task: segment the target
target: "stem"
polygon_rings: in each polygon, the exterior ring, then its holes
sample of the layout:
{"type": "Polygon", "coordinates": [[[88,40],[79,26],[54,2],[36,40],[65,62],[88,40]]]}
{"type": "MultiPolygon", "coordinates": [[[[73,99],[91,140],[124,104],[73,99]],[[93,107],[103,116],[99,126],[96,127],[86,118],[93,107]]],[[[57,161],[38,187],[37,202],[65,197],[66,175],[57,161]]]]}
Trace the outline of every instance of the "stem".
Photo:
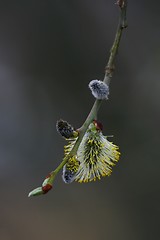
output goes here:
{"type": "MultiPolygon", "coordinates": [[[[105,70],[104,82],[109,86],[115,67],[114,68],[115,58],[116,56],[118,51],[121,38],[123,29],[127,27],[126,20],[126,18],[127,0],[120,0],[116,2],[120,9],[120,15],[117,29],[115,37],[110,53],[109,59],[106,67],[105,70]]],[[[52,185],[55,178],[57,174],[63,167],[71,157],[75,155],[82,140],[84,135],[90,124],[93,120],[97,118],[97,114],[100,107],[102,103],[102,100],[95,100],[95,101],[91,110],[88,116],[82,126],[79,130],[79,135],[75,144],[70,153],[66,156],[65,156],[63,160],[53,172],[51,172],[50,176],[46,182],[52,185]]]]}
{"type": "Polygon", "coordinates": [[[126,14],[127,5],[127,1],[123,0],[125,1],[120,1],[116,3],[120,6],[120,13],[118,25],[114,41],[112,47],[110,51],[110,54],[109,59],[107,65],[105,69],[105,74],[104,81],[108,86],[110,83],[110,81],[113,75],[114,70],[115,68],[114,64],[116,55],[117,55],[121,38],[123,30],[123,29],[127,27],[126,14]]]}
{"type": "MultiPolygon", "coordinates": [[[[122,6],[118,5],[120,6],[120,15],[117,29],[115,37],[110,53],[109,59],[106,67],[104,79],[103,81],[108,85],[110,84],[110,81],[113,75],[114,69],[115,69],[114,65],[115,59],[116,56],[118,51],[123,29],[127,27],[126,20],[126,15],[127,1],[124,0],[122,6]]],[[[96,117],[99,109],[101,105],[102,101],[103,100],[95,100],[94,104],[87,118],[80,129],[79,128],[80,133],[78,138],[73,148],[70,153],[66,156],[56,169],[52,172],[54,176],[52,183],[54,180],[55,176],[63,167],[66,164],[70,157],[74,156],[75,155],[82,140],[84,135],[90,124],[96,117]]]]}

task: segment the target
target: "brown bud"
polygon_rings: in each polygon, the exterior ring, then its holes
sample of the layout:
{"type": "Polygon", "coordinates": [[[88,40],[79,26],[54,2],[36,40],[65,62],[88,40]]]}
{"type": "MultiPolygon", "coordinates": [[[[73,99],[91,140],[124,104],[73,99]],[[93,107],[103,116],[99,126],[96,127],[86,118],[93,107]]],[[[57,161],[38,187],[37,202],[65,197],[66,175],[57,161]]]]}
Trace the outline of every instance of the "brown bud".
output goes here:
{"type": "Polygon", "coordinates": [[[48,184],[44,185],[46,186],[42,186],[43,195],[44,194],[45,194],[52,189],[52,185],[48,184]]]}
{"type": "Polygon", "coordinates": [[[96,120],[93,121],[93,122],[97,130],[102,131],[103,127],[102,123],[101,123],[96,120]]]}

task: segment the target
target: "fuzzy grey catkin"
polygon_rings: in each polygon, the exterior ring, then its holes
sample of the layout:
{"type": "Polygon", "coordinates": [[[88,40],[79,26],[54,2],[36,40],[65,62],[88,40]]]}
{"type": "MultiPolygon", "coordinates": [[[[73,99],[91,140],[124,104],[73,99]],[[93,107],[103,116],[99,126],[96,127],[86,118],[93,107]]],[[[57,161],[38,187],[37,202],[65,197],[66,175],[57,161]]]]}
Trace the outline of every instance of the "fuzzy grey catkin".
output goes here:
{"type": "Polygon", "coordinates": [[[63,168],[63,171],[62,178],[65,183],[68,184],[73,182],[75,178],[75,172],[71,170],[67,169],[66,164],[63,168]]]}
{"type": "Polygon", "coordinates": [[[108,99],[109,91],[109,86],[107,84],[100,80],[93,80],[89,83],[89,87],[91,91],[93,96],[97,99],[101,99],[100,100],[104,99],[108,99]]]}

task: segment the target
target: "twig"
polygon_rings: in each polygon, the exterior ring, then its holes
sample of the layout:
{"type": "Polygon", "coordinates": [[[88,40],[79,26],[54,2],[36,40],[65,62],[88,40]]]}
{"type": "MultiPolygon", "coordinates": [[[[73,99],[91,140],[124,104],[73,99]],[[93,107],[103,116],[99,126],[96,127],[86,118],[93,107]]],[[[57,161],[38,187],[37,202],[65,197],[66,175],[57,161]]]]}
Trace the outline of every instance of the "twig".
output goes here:
{"type": "MultiPolygon", "coordinates": [[[[115,67],[114,65],[116,56],[118,51],[121,38],[123,29],[127,27],[126,18],[127,1],[125,0],[120,0],[115,3],[119,6],[120,10],[120,14],[119,21],[115,37],[110,53],[109,59],[106,67],[105,70],[104,82],[109,86],[115,67]]],[[[77,140],[75,144],[70,153],[66,156],[65,156],[63,160],[54,171],[50,173],[50,174],[43,183],[42,187],[44,183],[49,185],[52,186],[54,180],[57,174],[63,167],[71,157],[75,155],[82,140],[84,135],[90,124],[93,120],[97,118],[97,114],[102,102],[102,100],[101,100],[96,99],[94,103],[92,108],[87,118],[80,129],[79,130],[79,135],[77,140]]],[[[33,195],[34,195],[33,193],[28,196],[33,195]]],[[[38,194],[34,194],[36,195],[38,195],[38,194]]]]}
{"type": "MultiPolygon", "coordinates": [[[[106,67],[105,76],[103,81],[109,85],[110,83],[111,77],[113,76],[113,72],[115,68],[114,65],[116,54],[117,54],[120,42],[123,29],[127,27],[126,19],[126,15],[127,1],[123,0],[123,5],[124,6],[120,7],[120,16],[118,25],[115,38],[111,49],[109,59],[106,67]]],[[[86,131],[91,122],[96,118],[98,111],[102,102],[102,100],[95,100],[95,102],[87,118],[80,129],[80,133],[78,139],[69,155],[67,155],[61,163],[55,170],[58,174],[57,170],[58,171],[65,165],[69,158],[76,154],[77,150],[86,131]]]]}

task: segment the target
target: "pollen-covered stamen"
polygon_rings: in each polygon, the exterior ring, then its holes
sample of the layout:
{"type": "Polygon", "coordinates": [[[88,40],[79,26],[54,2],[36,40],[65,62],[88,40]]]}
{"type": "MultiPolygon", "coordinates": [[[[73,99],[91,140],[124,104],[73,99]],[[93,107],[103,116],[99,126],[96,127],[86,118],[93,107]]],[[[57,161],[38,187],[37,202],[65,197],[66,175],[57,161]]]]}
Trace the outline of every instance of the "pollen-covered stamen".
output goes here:
{"type": "Polygon", "coordinates": [[[81,182],[85,182],[92,181],[98,179],[99,179],[103,176],[108,176],[112,173],[112,168],[119,159],[119,156],[118,147],[110,142],[109,142],[105,136],[103,136],[102,132],[98,130],[95,124],[90,124],[88,131],[86,132],[77,152],[77,158],[80,163],[78,170],[75,177],[75,181],[81,182]]]}
{"type": "Polygon", "coordinates": [[[86,165],[89,169],[90,173],[89,178],[92,179],[92,178],[95,179],[96,177],[97,176],[100,180],[100,176],[97,166],[98,158],[100,154],[101,149],[102,151],[102,146],[100,142],[99,142],[95,139],[96,140],[90,139],[88,140],[88,144],[86,144],[85,154],[84,156],[84,160],[86,165]]]}
{"type": "MultiPolygon", "coordinates": [[[[95,181],[95,180],[105,176],[109,176],[112,172],[112,168],[119,159],[120,154],[118,151],[119,148],[111,142],[108,141],[106,136],[102,135],[102,124],[95,120],[89,126],[80,144],[76,154],[68,160],[63,169],[63,173],[62,177],[65,183],[70,183],[74,181],[82,182],[86,182],[95,181]]],[[[65,156],[69,154],[74,146],[76,142],[77,138],[68,139],[69,143],[68,145],[64,147],[64,152],[65,156]]]]}
{"type": "Polygon", "coordinates": [[[79,163],[76,157],[77,156],[74,156],[70,158],[63,168],[63,173],[62,178],[65,183],[69,183],[73,182],[75,178],[75,174],[77,173],[79,167],[79,163]]]}
{"type": "Polygon", "coordinates": [[[103,81],[97,80],[93,80],[89,83],[89,87],[91,91],[93,96],[97,99],[101,99],[100,100],[104,99],[108,99],[109,91],[109,86],[105,83],[103,81]]]}
{"type": "MultiPolygon", "coordinates": [[[[79,164],[78,160],[77,159],[76,155],[72,157],[71,157],[65,165],[64,164],[62,178],[64,182],[70,184],[68,183],[72,183],[75,179],[75,175],[78,170],[79,164]]],[[[73,147],[74,146],[77,139],[78,138],[70,138],[72,139],[68,139],[69,143],[68,145],[64,146],[64,156],[68,155],[71,151],[73,147]]]]}
{"type": "Polygon", "coordinates": [[[77,139],[78,138],[70,138],[72,139],[68,139],[66,140],[70,143],[68,145],[64,146],[64,152],[65,156],[70,153],[70,152],[75,144],[75,143],[77,139]]]}

